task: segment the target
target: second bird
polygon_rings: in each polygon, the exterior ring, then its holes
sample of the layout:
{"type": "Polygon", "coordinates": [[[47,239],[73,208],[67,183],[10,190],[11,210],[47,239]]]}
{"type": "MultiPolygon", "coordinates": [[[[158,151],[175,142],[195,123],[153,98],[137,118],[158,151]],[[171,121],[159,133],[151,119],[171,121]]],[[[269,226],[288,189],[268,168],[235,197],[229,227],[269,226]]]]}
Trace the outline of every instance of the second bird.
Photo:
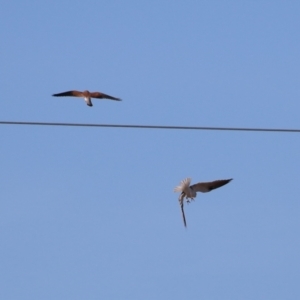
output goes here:
{"type": "Polygon", "coordinates": [[[84,98],[85,101],[88,106],[93,106],[91,99],[91,98],[102,99],[108,99],[117,101],[121,101],[121,99],[120,98],[116,98],[106,94],[99,92],[91,92],[87,91],[87,90],[82,92],[74,90],[73,91],[69,91],[51,95],[57,97],[63,96],[67,96],[80,97],[84,98]]]}
{"type": "Polygon", "coordinates": [[[179,186],[175,187],[174,191],[176,192],[180,192],[179,201],[181,208],[184,225],[186,228],[186,221],[184,211],[184,199],[185,197],[188,204],[190,202],[189,197],[192,201],[197,196],[197,192],[199,192],[206,193],[223,186],[230,182],[233,179],[217,180],[210,182],[200,182],[196,184],[192,185],[190,185],[191,181],[191,178],[187,178],[183,180],[182,180],[179,186]]]}

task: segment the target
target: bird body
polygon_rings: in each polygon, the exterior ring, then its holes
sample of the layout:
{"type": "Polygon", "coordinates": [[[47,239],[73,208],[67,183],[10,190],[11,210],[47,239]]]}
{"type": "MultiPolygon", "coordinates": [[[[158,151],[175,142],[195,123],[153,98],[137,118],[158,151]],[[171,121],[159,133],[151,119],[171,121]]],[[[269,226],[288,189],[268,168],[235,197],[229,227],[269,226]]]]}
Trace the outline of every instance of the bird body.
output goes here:
{"type": "Polygon", "coordinates": [[[219,180],[218,180],[210,182],[202,182],[192,185],[190,185],[191,181],[191,178],[187,178],[183,180],[182,180],[180,184],[176,188],[175,186],[174,192],[180,192],[179,200],[178,198],[181,207],[182,215],[185,227],[186,227],[186,222],[184,210],[184,198],[186,198],[187,203],[189,203],[191,198],[192,201],[197,196],[197,192],[209,192],[214,189],[218,188],[230,182],[233,179],[219,180]]]}
{"type": "Polygon", "coordinates": [[[179,186],[175,187],[174,191],[177,192],[181,192],[180,198],[184,199],[185,196],[187,200],[189,197],[190,199],[194,199],[197,195],[195,190],[190,186],[191,180],[191,178],[187,178],[183,180],[182,180],[179,186]]]}
{"type": "Polygon", "coordinates": [[[87,90],[82,92],[74,90],[73,91],[69,91],[51,95],[57,97],[65,96],[82,97],[88,106],[93,106],[91,99],[92,98],[102,99],[106,99],[118,101],[122,101],[121,100],[120,98],[116,98],[106,94],[99,92],[91,92],[87,91],[87,90]]]}

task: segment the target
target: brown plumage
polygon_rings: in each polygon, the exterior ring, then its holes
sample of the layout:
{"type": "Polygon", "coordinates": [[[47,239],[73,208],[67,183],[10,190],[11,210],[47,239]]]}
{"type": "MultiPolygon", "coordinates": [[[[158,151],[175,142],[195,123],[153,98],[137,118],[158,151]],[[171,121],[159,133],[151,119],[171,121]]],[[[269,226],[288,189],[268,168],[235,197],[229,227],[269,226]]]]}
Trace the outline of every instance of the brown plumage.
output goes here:
{"type": "Polygon", "coordinates": [[[109,95],[99,92],[91,92],[87,91],[87,90],[82,92],[74,90],[73,91],[69,91],[51,95],[56,97],[67,96],[80,97],[84,98],[85,101],[88,106],[93,106],[91,99],[91,98],[102,99],[108,99],[117,101],[121,101],[121,99],[119,98],[113,97],[109,95]]]}

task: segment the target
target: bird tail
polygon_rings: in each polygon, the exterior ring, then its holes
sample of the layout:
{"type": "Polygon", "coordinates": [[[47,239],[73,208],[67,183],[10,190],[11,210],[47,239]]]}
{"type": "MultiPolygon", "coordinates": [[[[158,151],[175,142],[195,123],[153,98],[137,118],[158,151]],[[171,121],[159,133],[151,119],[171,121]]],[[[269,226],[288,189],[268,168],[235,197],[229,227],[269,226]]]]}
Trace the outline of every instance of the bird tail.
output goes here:
{"type": "Polygon", "coordinates": [[[182,192],[187,188],[189,187],[191,182],[191,178],[187,178],[183,180],[182,180],[178,186],[174,188],[174,192],[182,192]]]}
{"type": "Polygon", "coordinates": [[[183,206],[182,204],[181,209],[182,215],[184,226],[187,227],[185,215],[183,206]]]}
{"type": "Polygon", "coordinates": [[[184,210],[184,201],[183,203],[184,197],[184,193],[182,192],[179,198],[179,202],[180,204],[181,210],[183,221],[185,227],[187,227],[185,215],[184,210]]]}

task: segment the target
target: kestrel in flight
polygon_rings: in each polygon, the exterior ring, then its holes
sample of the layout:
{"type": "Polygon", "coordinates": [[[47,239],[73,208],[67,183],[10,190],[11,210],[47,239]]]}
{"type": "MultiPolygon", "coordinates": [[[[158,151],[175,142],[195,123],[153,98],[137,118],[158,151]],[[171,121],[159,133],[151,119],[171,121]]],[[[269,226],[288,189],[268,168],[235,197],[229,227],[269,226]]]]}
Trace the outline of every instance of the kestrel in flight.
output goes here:
{"type": "Polygon", "coordinates": [[[187,178],[183,180],[182,180],[179,186],[175,187],[174,192],[181,192],[180,196],[179,197],[179,201],[181,208],[181,209],[184,225],[186,228],[186,222],[184,210],[184,198],[186,198],[187,203],[190,203],[189,197],[192,201],[197,196],[197,192],[209,192],[212,190],[223,186],[230,182],[233,179],[219,180],[218,180],[210,182],[202,182],[192,185],[190,185],[191,181],[191,178],[187,178]]]}
{"type": "Polygon", "coordinates": [[[75,91],[69,91],[51,95],[57,97],[64,96],[83,97],[85,101],[88,106],[93,106],[91,99],[91,98],[104,99],[108,99],[112,100],[121,101],[121,99],[113,97],[103,93],[99,92],[91,92],[87,91],[87,90],[82,92],[73,90],[75,91]]]}

